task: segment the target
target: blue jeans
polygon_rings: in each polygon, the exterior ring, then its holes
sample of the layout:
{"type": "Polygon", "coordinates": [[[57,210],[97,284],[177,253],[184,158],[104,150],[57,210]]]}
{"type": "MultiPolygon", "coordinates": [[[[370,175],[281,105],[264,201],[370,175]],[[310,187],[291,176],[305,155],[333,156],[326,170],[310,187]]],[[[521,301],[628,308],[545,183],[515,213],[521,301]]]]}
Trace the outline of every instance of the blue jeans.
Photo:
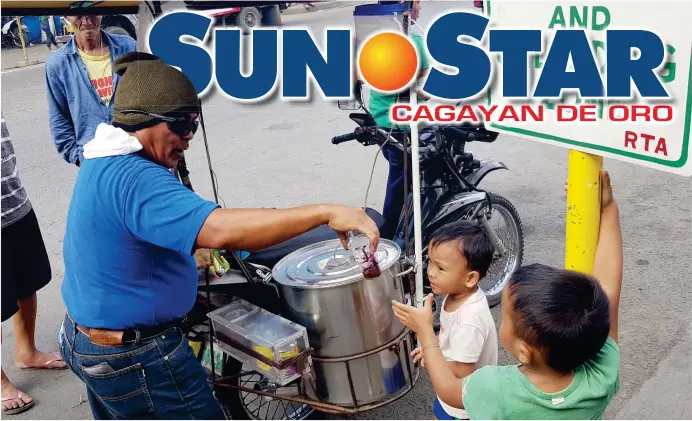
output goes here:
{"type": "MultiPolygon", "coordinates": [[[[405,203],[404,192],[404,154],[393,146],[385,146],[382,151],[383,156],[389,161],[389,169],[386,188],[386,192],[383,209],[383,216],[385,220],[385,224],[380,231],[381,238],[394,239],[402,210],[405,203]]],[[[409,193],[411,193],[411,163],[409,157],[408,168],[408,175],[409,193]]],[[[399,134],[394,134],[393,137],[400,141],[404,138],[399,134]]]]}
{"type": "Polygon", "coordinates": [[[196,359],[187,339],[179,328],[172,328],[157,337],[143,341],[136,345],[102,346],[92,344],[88,337],[78,330],[69,315],[66,315],[59,335],[60,351],[65,362],[85,384],[94,419],[226,419],[225,414],[213,395],[203,368],[196,359]]]}
{"type": "Polygon", "coordinates": [[[59,48],[59,47],[52,32],[48,21],[41,21],[40,25],[41,29],[46,35],[47,41],[46,39],[46,44],[50,50],[50,45],[52,44],[59,48]]]}

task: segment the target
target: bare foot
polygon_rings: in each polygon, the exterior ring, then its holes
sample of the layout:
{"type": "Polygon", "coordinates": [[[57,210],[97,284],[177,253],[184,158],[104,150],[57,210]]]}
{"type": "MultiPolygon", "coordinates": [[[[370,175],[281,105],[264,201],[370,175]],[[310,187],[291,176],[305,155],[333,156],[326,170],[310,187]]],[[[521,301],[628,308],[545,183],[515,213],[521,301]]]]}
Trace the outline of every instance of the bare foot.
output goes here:
{"type": "Polygon", "coordinates": [[[33,399],[19,390],[11,383],[3,379],[2,384],[2,405],[4,413],[9,414],[21,412],[33,406],[33,399]]]}
{"type": "Polygon", "coordinates": [[[17,367],[24,369],[65,369],[67,366],[58,352],[54,352],[46,353],[38,351],[35,351],[32,355],[26,356],[17,355],[16,360],[17,367]]]}

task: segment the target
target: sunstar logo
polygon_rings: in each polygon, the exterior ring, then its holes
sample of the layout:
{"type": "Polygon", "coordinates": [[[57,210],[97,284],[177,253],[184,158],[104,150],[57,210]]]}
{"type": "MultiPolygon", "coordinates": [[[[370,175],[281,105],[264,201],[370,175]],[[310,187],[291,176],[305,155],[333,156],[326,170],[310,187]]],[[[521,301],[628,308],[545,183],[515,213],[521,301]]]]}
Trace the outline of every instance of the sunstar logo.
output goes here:
{"type": "MultiPolygon", "coordinates": [[[[250,36],[247,48],[243,47],[244,36],[239,28],[213,28],[213,19],[196,12],[176,11],[159,18],[149,31],[148,44],[151,52],[187,75],[203,97],[213,86],[230,99],[243,102],[261,101],[279,90],[283,100],[306,100],[316,93],[324,99],[351,99],[354,66],[364,81],[374,89],[384,93],[394,93],[410,86],[415,79],[420,58],[410,39],[396,32],[378,32],[359,43],[357,53],[351,28],[331,28],[326,30],[324,44],[319,45],[308,28],[255,29],[250,36]]],[[[577,92],[583,98],[629,99],[635,95],[650,99],[662,99],[670,97],[658,75],[666,57],[665,44],[656,33],[641,29],[610,29],[606,31],[606,71],[603,75],[594,55],[594,49],[584,29],[557,29],[547,52],[544,46],[545,34],[539,29],[488,29],[489,19],[479,14],[459,11],[441,15],[429,26],[423,43],[433,66],[421,90],[435,99],[460,101],[476,98],[486,92],[496,71],[502,75],[500,90],[505,98],[528,99],[558,99],[566,92],[577,92]],[[529,73],[535,54],[546,53],[539,78],[535,86],[530,86],[529,73]],[[488,41],[488,52],[476,45],[486,37],[488,41]],[[494,55],[501,57],[501,64],[490,58],[494,55]]],[[[667,108],[656,113],[664,118],[667,108]]]]}

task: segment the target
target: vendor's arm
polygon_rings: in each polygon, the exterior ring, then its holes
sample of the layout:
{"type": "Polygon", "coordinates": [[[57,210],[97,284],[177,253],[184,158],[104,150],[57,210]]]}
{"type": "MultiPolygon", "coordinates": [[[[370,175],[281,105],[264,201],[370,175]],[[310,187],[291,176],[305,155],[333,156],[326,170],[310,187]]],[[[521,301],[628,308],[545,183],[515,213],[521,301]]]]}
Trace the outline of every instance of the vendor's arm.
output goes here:
{"type": "Polygon", "coordinates": [[[362,209],[336,205],[315,205],[284,209],[220,209],[218,205],[202,198],[185,187],[165,168],[152,164],[145,167],[130,180],[126,188],[125,223],[134,236],[156,245],[191,255],[196,248],[247,250],[251,251],[265,248],[278,244],[318,226],[326,224],[340,234],[343,242],[348,231],[360,231],[369,237],[373,250],[379,241],[379,232],[377,226],[362,209]]]}
{"type": "MultiPolygon", "coordinates": [[[[260,250],[283,242],[319,226],[327,224],[338,233],[344,234],[350,231],[360,231],[369,237],[373,249],[379,241],[379,232],[376,225],[362,209],[337,205],[329,205],[324,204],[297,207],[288,209],[216,209],[208,216],[197,237],[196,246],[223,249],[260,250]]],[[[345,234],[341,240],[346,239],[345,234]]]]}

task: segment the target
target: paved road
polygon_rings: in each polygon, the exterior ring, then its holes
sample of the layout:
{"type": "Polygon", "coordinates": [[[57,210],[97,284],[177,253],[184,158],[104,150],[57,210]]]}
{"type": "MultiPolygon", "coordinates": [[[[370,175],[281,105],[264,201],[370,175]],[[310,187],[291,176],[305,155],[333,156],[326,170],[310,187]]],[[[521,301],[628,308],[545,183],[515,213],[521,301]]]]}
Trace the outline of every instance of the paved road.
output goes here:
{"type": "MultiPolygon", "coordinates": [[[[622,389],[607,412],[607,418],[663,418],[690,417],[690,392],[689,319],[691,245],[690,180],[606,159],[605,165],[611,172],[617,198],[621,204],[625,246],[625,278],[621,313],[622,389]]],[[[329,138],[354,129],[345,112],[337,109],[336,104],[323,102],[288,104],[277,102],[240,106],[216,95],[206,100],[205,115],[212,158],[222,197],[228,207],[280,207],[327,201],[362,206],[368,173],[376,150],[355,144],[331,145],[329,138]]],[[[64,309],[59,290],[63,278],[62,245],[66,214],[77,170],[59,159],[49,139],[42,66],[2,74],[3,109],[17,152],[20,175],[35,206],[52,263],[54,278],[51,284],[39,292],[37,343],[44,350],[55,350],[57,333],[64,309]]],[[[512,171],[492,174],[484,186],[511,199],[522,216],[526,235],[525,263],[540,262],[559,266],[563,263],[564,213],[563,182],[566,176],[567,150],[502,135],[493,145],[474,145],[470,149],[479,156],[504,161],[512,171]]],[[[2,363],[11,378],[37,401],[37,405],[18,419],[87,419],[91,416],[87,404],[74,407],[84,395],[83,385],[69,372],[22,372],[14,368],[13,332],[11,323],[3,323],[2,363]]],[[[372,419],[429,419],[433,393],[428,379],[423,377],[414,391],[391,406],[364,415],[372,419]]],[[[195,189],[203,196],[212,198],[202,138],[197,136],[187,157],[195,189]]],[[[351,24],[351,9],[340,9],[289,17],[285,23],[320,28],[329,24],[351,24]]],[[[386,161],[378,162],[368,205],[381,209],[386,175],[386,161]]],[[[451,3],[424,4],[423,21],[451,3]]],[[[500,363],[511,362],[503,351],[500,363]]],[[[492,312],[499,321],[499,307],[492,312]]]]}

